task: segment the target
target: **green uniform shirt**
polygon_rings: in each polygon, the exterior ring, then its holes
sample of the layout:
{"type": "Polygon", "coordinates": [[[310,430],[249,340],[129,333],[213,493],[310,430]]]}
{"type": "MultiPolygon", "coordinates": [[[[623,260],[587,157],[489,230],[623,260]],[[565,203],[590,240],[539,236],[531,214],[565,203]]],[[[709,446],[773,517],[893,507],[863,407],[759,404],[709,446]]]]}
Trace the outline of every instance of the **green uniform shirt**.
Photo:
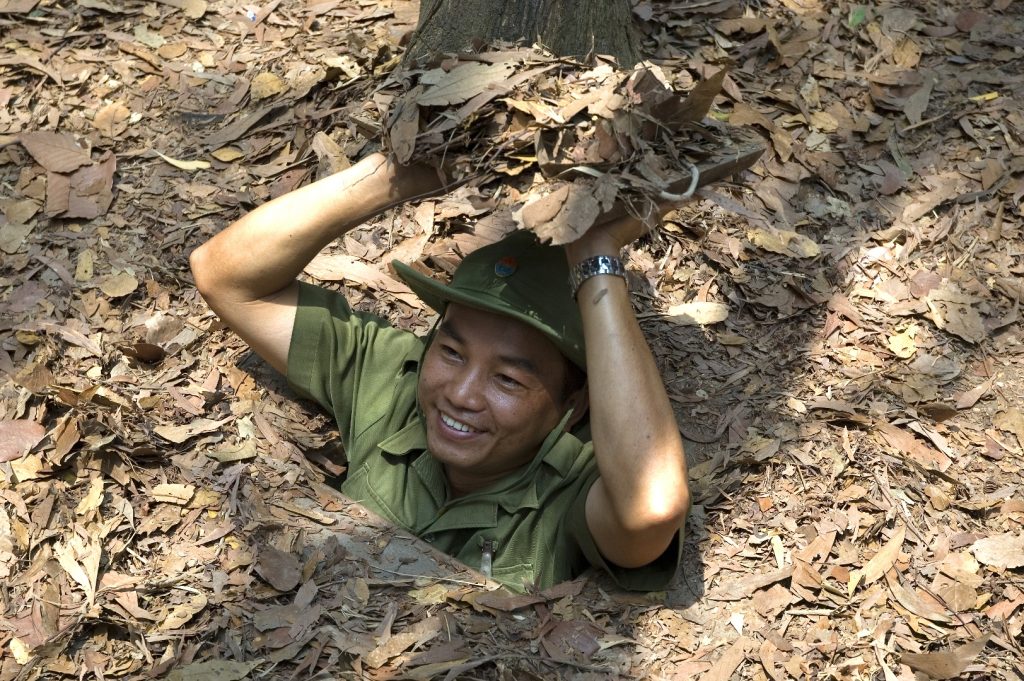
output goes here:
{"type": "Polygon", "coordinates": [[[671,581],[678,563],[681,543],[679,535],[657,561],[640,569],[624,569],[606,562],[596,547],[585,520],[585,497],[598,475],[592,444],[557,428],[546,438],[537,457],[527,466],[486,489],[450,500],[443,468],[426,450],[425,430],[416,405],[417,377],[426,341],[409,332],[395,329],[376,316],[353,312],[341,295],[303,283],[288,357],[288,379],[295,389],[328,409],[337,420],[348,459],[348,472],[340,491],[478,571],[486,548],[492,548],[492,577],[516,591],[532,585],[542,589],[576,576],[591,564],[605,569],[624,589],[661,590],[671,581]]]}

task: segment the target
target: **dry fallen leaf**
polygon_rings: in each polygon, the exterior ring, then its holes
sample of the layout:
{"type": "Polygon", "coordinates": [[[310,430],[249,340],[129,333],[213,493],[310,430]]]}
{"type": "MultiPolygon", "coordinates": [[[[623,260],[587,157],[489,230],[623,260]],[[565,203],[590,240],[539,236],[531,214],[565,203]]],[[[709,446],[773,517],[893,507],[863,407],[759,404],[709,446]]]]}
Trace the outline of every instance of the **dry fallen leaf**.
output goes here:
{"type": "Polygon", "coordinates": [[[190,171],[201,170],[210,168],[211,164],[209,162],[200,160],[184,161],[172,158],[165,155],[158,151],[153,151],[166,162],[180,169],[190,171]]]}
{"type": "Polygon", "coordinates": [[[187,424],[177,425],[163,425],[155,427],[154,430],[159,436],[176,444],[180,444],[195,436],[215,431],[232,419],[230,417],[220,420],[213,420],[202,418],[196,419],[187,424]]]}
{"type": "Polygon", "coordinates": [[[993,425],[1001,430],[1012,433],[1017,439],[1020,447],[1024,448],[1024,413],[1018,408],[1014,407],[1003,411],[998,414],[993,421],[993,425]]]}
{"type": "Polygon", "coordinates": [[[343,254],[327,254],[321,253],[305,266],[304,272],[322,281],[346,281],[365,286],[372,290],[385,291],[406,303],[418,308],[421,304],[417,296],[404,283],[380,270],[376,267],[356,258],[343,254]]]}
{"type": "Polygon", "coordinates": [[[900,657],[900,661],[930,679],[937,680],[952,679],[960,676],[971,662],[982,652],[991,636],[987,634],[980,638],[958,647],[950,650],[919,654],[913,653],[903,653],[900,657]]]}
{"type": "Polygon", "coordinates": [[[666,312],[667,317],[675,323],[686,326],[696,325],[703,326],[721,322],[728,318],[729,312],[728,305],[712,302],[690,302],[670,306],[666,312]]]}
{"type": "Polygon", "coordinates": [[[163,483],[154,486],[151,493],[154,501],[183,505],[188,503],[196,493],[196,485],[173,483],[163,483]]]}
{"type": "Polygon", "coordinates": [[[970,548],[980,563],[1000,569],[1012,569],[1024,566],[1024,534],[1017,535],[1005,533],[977,540],[970,548]]]}
{"type": "Polygon", "coordinates": [[[262,658],[249,662],[238,662],[231,659],[213,659],[204,663],[194,663],[175,668],[167,677],[167,681],[230,681],[240,681],[246,678],[258,667],[263,664],[262,658]]]}
{"type": "Polygon", "coordinates": [[[208,606],[208,599],[206,595],[201,593],[195,593],[187,602],[176,605],[167,615],[157,628],[162,631],[166,631],[179,629],[186,624],[196,615],[208,606]]]}
{"type": "Polygon", "coordinates": [[[89,153],[78,145],[74,137],[68,133],[42,132],[22,133],[18,139],[37,162],[47,170],[56,173],[67,173],[75,170],[92,162],[89,153]]]}
{"type": "Polygon", "coordinates": [[[256,571],[262,577],[272,586],[279,591],[286,592],[293,590],[297,587],[302,577],[301,567],[297,559],[293,554],[285,552],[268,545],[260,550],[256,571]]]}
{"type": "Polygon", "coordinates": [[[261,100],[282,93],[287,89],[287,85],[278,75],[268,72],[263,72],[254,77],[252,80],[250,88],[251,95],[254,100],[261,100]]]}
{"type": "Polygon", "coordinates": [[[111,138],[116,137],[122,133],[127,129],[129,119],[131,115],[131,111],[120,102],[114,102],[103,107],[97,112],[92,122],[93,126],[102,134],[111,138]]]}
{"type": "Polygon", "coordinates": [[[13,200],[15,199],[8,199],[6,200],[0,200],[0,209],[8,223],[23,224],[29,222],[39,211],[42,207],[38,201],[31,199],[13,200]]]}
{"type": "Polygon", "coordinates": [[[17,637],[12,637],[12,638],[8,646],[11,652],[12,657],[17,664],[22,665],[27,664],[32,657],[31,650],[27,644],[17,637]]]}
{"type": "Polygon", "coordinates": [[[224,147],[211,152],[211,156],[222,162],[231,162],[239,159],[245,156],[244,152],[234,147],[224,147]]]}
{"type": "Polygon", "coordinates": [[[103,478],[98,475],[91,480],[88,492],[80,501],[74,510],[77,515],[85,515],[99,508],[102,503],[104,490],[103,478]]]}
{"type": "Polygon", "coordinates": [[[250,676],[253,671],[262,664],[263,660],[244,661],[222,660],[211,660],[203,662],[194,662],[174,669],[167,677],[168,681],[240,681],[250,676]]]}
{"type": "Polygon", "coordinates": [[[898,357],[902,359],[909,359],[917,352],[917,346],[915,340],[918,330],[916,325],[911,324],[904,332],[887,337],[887,342],[889,349],[898,357]]]}
{"type": "Polygon", "coordinates": [[[139,282],[132,274],[125,272],[109,275],[101,279],[97,285],[104,294],[111,298],[119,298],[131,294],[138,288],[139,282]]]}
{"type": "Polygon", "coordinates": [[[875,582],[891,569],[898,557],[904,541],[907,527],[901,524],[894,532],[892,537],[868,562],[863,569],[851,571],[848,590],[851,596],[861,581],[866,585],[875,582]]]}
{"type": "Polygon", "coordinates": [[[13,254],[19,251],[24,244],[26,239],[36,226],[36,222],[31,222],[27,224],[22,224],[12,223],[0,225],[0,250],[9,254],[13,254]]]}
{"type": "Polygon", "coordinates": [[[40,441],[42,440],[46,432],[44,427],[36,422],[23,419],[17,420],[0,420],[0,463],[6,462],[21,458],[25,454],[40,441]]]}
{"type": "Polygon", "coordinates": [[[792,231],[772,229],[755,228],[747,232],[747,237],[754,245],[771,252],[801,258],[807,258],[819,256],[821,251],[817,243],[805,236],[792,231]]]}
{"type": "Polygon", "coordinates": [[[441,69],[436,69],[424,73],[420,80],[421,84],[429,86],[416,100],[420,106],[441,106],[461,103],[466,101],[487,89],[494,87],[507,80],[515,70],[514,65],[507,63],[488,64],[477,62],[463,63],[447,72],[441,69]]]}
{"type": "Polygon", "coordinates": [[[192,19],[197,19],[202,18],[208,8],[207,0],[156,0],[160,3],[178,8],[183,10],[186,16],[192,19]]]}

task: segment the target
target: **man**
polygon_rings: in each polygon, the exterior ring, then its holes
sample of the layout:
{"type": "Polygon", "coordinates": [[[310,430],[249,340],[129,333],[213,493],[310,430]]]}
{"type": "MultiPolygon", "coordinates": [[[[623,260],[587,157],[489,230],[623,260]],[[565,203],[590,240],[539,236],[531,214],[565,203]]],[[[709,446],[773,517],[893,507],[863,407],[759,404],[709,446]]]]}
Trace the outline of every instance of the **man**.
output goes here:
{"type": "Polygon", "coordinates": [[[682,441],[658,371],[634,316],[618,254],[644,230],[636,220],[622,220],[598,226],[564,249],[537,244],[532,234],[520,232],[468,256],[447,287],[398,264],[397,273],[443,317],[428,340],[392,328],[372,316],[351,312],[341,296],[295,280],[307,263],[329,242],[393,205],[442,189],[433,169],[401,166],[377,153],[336,174],[271,201],[229,226],[195,251],[190,260],[198,289],[219,317],[296,388],[333,412],[343,436],[349,468],[341,491],[437,547],[515,589],[544,588],[574,576],[589,565],[601,566],[625,589],[663,589],[675,573],[689,500],[682,441]],[[576,291],[568,287],[571,267],[576,291]]]}

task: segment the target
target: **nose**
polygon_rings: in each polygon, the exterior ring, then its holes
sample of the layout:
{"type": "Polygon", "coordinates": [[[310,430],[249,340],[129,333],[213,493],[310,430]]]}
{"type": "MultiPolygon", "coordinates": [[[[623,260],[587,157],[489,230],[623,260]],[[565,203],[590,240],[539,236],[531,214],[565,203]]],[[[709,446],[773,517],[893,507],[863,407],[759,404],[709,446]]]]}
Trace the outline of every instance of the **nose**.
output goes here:
{"type": "Polygon", "coordinates": [[[483,408],[484,400],[485,372],[479,368],[468,365],[464,365],[455,370],[452,374],[447,384],[446,396],[449,402],[453,407],[470,411],[479,411],[483,408]]]}

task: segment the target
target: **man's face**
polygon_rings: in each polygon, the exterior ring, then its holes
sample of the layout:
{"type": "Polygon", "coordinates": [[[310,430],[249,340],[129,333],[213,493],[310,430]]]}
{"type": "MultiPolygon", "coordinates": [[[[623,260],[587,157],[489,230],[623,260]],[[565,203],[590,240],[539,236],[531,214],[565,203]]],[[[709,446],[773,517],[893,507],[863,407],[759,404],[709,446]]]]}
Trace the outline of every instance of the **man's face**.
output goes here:
{"type": "Polygon", "coordinates": [[[484,487],[532,460],[544,439],[559,422],[565,411],[579,396],[563,396],[567,370],[566,362],[554,344],[537,330],[508,317],[451,303],[424,358],[419,380],[418,397],[425,418],[428,449],[444,466],[454,494],[462,494],[484,487]]]}

